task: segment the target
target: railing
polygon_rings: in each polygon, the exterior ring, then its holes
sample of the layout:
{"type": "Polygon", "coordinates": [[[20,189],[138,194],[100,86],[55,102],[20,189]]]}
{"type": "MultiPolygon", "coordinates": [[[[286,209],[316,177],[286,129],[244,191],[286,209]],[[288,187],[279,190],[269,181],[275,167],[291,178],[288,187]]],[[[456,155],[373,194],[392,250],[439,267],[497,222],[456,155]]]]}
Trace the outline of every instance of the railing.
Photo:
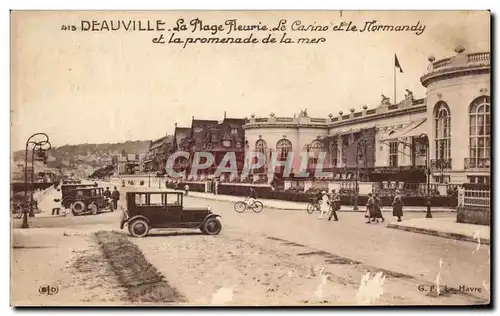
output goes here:
{"type": "Polygon", "coordinates": [[[467,189],[465,190],[464,203],[464,207],[490,208],[490,190],[474,190],[467,189]]]}
{"type": "Polygon", "coordinates": [[[394,105],[389,105],[388,108],[388,110],[394,110],[399,108],[398,104],[392,104],[394,105]]]}
{"type": "MultiPolygon", "coordinates": [[[[373,190],[382,194],[394,194],[395,190],[399,190],[403,196],[425,196],[428,194],[427,189],[427,183],[410,183],[391,181],[384,181],[382,182],[377,182],[373,183],[373,190]]],[[[439,185],[434,183],[429,185],[429,195],[434,196],[438,195],[439,189],[439,185]]],[[[447,190],[447,195],[450,195],[450,190],[447,190]]]]}
{"type": "Polygon", "coordinates": [[[464,161],[464,168],[467,169],[489,169],[490,167],[490,158],[465,158],[464,161]]]}
{"type": "MultiPolygon", "coordinates": [[[[475,53],[467,54],[467,62],[470,63],[476,63],[484,61],[490,61],[491,57],[489,52],[479,52],[475,53]]],[[[433,63],[433,70],[435,71],[450,66],[452,62],[452,58],[450,57],[451,58],[447,58],[440,60],[439,60],[433,63]]]]}
{"type": "Polygon", "coordinates": [[[447,58],[440,60],[433,63],[433,69],[436,70],[440,68],[443,68],[447,66],[451,63],[451,58],[447,58]]]}
{"type": "Polygon", "coordinates": [[[468,54],[468,60],[469,62],[488,61],[490,60],[490,53],[488,52],[480,52],[478,53],[474,53],[468,54]]]}
{"type": "Polygon", "coordinates": [[[257,118],[256,117],[255,122],[266,122],[269,120],[266,118],[257,118]]]}
{"type": "Polygon", "coordinates": [[[431,159],[431,168],[434,169],[440,170],[447,169],[451,169],[452,167],[452,159],[450,158],[446,158],[448,159],[431,159]]]}
{"type": "Polygon", "coordinates": [[[275,121],[280,122],[292,122],[295,120],[292,118],[279,117],[275,119],[277,120],[275,121]]]}
{"type": "Polygon", "coordinates": [[[326,119],[318,118],[311,118],[310,120],[311,122],[322,123],[326,123],[326,119]]]}

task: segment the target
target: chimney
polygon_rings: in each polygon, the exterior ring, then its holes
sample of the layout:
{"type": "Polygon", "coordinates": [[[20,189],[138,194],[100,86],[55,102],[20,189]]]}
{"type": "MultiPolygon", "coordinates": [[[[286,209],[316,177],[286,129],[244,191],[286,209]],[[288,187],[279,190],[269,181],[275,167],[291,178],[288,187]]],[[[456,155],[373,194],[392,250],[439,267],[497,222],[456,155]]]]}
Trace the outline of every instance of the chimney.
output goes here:
{"type": "Polygon", "coordinates": [[[192,116],[192,120],[194,120],[194,118],[196,117],[192,116]]]}
{"type": "Polygon", "coordinates": [[[177,128],[177,122],[174,124],[175,128],[177,128]]]}
{"type": "Polygon", "coordinates": [[[226,111],[224,111],[224,119],[226,119],[226,111]]]}

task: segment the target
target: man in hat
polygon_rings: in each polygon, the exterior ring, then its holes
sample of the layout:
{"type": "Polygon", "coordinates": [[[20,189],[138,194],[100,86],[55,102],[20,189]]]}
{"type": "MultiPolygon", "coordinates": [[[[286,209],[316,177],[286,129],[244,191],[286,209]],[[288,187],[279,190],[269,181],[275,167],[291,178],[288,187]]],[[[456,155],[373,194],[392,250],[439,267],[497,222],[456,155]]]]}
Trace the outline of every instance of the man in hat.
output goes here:
{"type": "Polygon", "coordinates": [[[321,194],[322,194],[322,198],[320,202],[320,209],[321,213],[319,218],[321,219],[323,218],[323,214],[328,213],[329,211],[330,206],[328,205],[330,204],[328,195],[326,191],[322,191],[321,194]]]}
{"type": "Polygon", "coordinates": [[[112,202],[112,206],[113,206],[111,210],[117,210],[117,205],[118,201],[120,198],[120,192],[118,191],[116,186],[114,186],[114,189],[112,193],[111,194],[112,202]]]}
{"type": "Polygon", "coordinates": [[[393,216],[397,217],[399,219],[396,221],[401,222],[401,218],[403,215],[403,204],[399,190],[396,190],[396,194],[395,196],[392,204],[393,208],[393,216]]]}
{"type": "Polygon", "coordinates": [[[333,189],[330,196],[330,214],[328,220],[331,221],[332,216],[334,217],[334,221],[338,221],[338,217],[336,212],[340,209],[340,198],[336,193],[335,189],[333,189]]]}

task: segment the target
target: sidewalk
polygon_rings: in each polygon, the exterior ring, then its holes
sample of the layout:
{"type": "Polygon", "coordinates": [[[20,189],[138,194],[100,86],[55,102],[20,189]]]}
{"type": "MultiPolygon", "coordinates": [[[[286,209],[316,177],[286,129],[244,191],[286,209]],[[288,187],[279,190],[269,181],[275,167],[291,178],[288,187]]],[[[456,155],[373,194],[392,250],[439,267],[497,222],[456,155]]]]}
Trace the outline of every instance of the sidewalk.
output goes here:
{"type": "MultiPolygon", "coordinates": [[[[307,203],[301,202],[295,202],[278,200],[266,199],[257,199],[263,203],[264,207],[283,210],[298,210],[303,211],[307,208],[307,203]]],[[[233,202],[241,201],[245,198],[238,196],[222,195],[215,195],[211,193],[193,192],[189,192],[188,196],[192,197],[225,202],[233,202]]],[[[404,206],[404,212],[426,212],[426,207],[424,206],[404,206]]],[[[452,208],[433,207],[431,212],[456,212],[456,210],[452,208]]],[[[340,211],[346,211],[353,212],[353,207],[349,205],[342,205],[340,211]]],[[[392,212],[392,207],[383,207],[382,210],[384,212],[392,212]]],[[[365,212],[366,210],[365,206],[360,205],[358,212],[365,212]]],[[[179,193],[184,191],[178,190],[179,193]]],[[[170,189],[167,190],[176,191],[170,189]]]]}
{"type": "Polygon", "coordinates": [[[445,217],[443,218],[417,218],[390,223],[387,227],[397,229],[413,232],[438,236],[448,238],[466,241],[475,242],[481,244],[490,244],[490,226],[476,225],[473,224],[457,223],[455,217],[445,217]]]}

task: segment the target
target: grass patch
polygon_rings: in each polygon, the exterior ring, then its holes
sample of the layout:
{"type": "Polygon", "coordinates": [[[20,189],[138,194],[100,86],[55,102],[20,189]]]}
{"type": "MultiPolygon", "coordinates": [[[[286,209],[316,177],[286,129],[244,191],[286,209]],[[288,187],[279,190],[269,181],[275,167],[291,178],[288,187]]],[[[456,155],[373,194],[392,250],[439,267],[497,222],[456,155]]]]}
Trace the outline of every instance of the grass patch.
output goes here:
{"type": "Polygon", "coordinates": [[[185,301],[184,297],[172,286],[167,282],[154,266],[148,262],[138,247],[134,244],[124,235],[119,233],[106,231],[100,231],[95,233],[95,237],[103,252],[104,256],[109,262],[122,287],[126,289],[128,297],[131,302],[141,302],[164,303],[181,302],[185,301]]]}

